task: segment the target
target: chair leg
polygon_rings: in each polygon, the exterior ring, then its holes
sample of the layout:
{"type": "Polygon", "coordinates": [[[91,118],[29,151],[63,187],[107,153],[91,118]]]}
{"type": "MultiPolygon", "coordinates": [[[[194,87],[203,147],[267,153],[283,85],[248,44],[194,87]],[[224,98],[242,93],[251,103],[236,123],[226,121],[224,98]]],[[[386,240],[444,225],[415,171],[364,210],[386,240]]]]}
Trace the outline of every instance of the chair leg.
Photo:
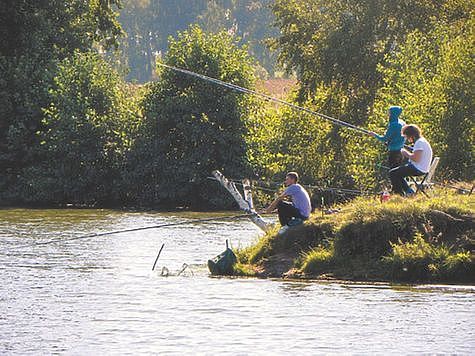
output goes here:
{"type": "Polygon", "coordinates": [[[418,184],[415,178],[411,176],[410,175],[410,179],[414,182],[416,189],[415,194],[420,191],[428,198],[429,198],[429,196],[424,190],[424,186],[425,176],[424,179],[420,182],[422,183],[418,184]]]}
{"type": "Polygon", "coordinates": [[[417,191],[418,191],[420,190],[428,199],[429,197],[429,195],[425,192],[423,184],[421,182],[420,188],[418,187],[417,191]]]}

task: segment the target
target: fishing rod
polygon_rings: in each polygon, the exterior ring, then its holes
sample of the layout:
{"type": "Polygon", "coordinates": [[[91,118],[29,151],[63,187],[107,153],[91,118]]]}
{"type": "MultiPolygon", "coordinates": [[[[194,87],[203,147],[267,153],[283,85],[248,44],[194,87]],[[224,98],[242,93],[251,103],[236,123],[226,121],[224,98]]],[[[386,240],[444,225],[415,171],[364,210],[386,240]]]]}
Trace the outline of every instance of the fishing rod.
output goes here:
{"type": "MultiPolygon", "coordinates": [[[[337,125],[363,133],[372,136],[372,131],[360,127],[338,119],[329,116],[285,101],[257,91],[246,88],[214,78],[198,73],[192,71],[158,62],[157,65],[185,74],[196,77],[209,82],[226,87],[233,90],[261,97],[267,100],[287,106],[295,110],[305,112],[312,115],[320,117],[337,125]]],[[[412,151],[412,147],[408,145],[404,145],[405,148],[412,151]]]]}
{"type": "Polygon", "coordinates": [[[366,134],[370,134],[372,132],[365,129],[349,123],[309,109],[285,101],[257,91],[246,88],[214,78],[188,70],[157,62],[157,65],[167,68],[171,70],[195,77],[219,85],[223,86],[236,91],[261,97],[267,100],[287,106],[295,110],[302,111],[312,115],[320,117],[337,125],[366,134]]]}
{"type": "MultiPolygon", "coordinates": [[[[322,191],[329,191],[342,194],[343,195],[347,194],[348,195],[370,195],[379,194],[379,192],[366,191],[343,188],[329,187],[324,187],[313,185],[301,185],[305,188],[312,189],[316,189],[322,191]]],[[[256,185],[251,186],[258,190],[270,192],[274,192],[275,194],[275,189],[267,188],[256,185]]],[[[243,186],[243,184],[237,179],[227,179],[238,185],[243,186]]],[[[277,185],[282,185],[282,183],[276,182],[272,182],[274,181],[268,182],[263,181],[261,182],[277,185]]],[[[207,177],[207,179],[213,180],[217,181],[217,179],[213,177],[207,177]]]]}
{"type": "MultiPolygon", "coordinates": [[[[253,184],[253,188],[264,191],[271,192],[275,192],[275,189],[267,188],[254,185],[253,184]]],[[[243,186],[243,184],[240,180],[236,179],[228,179],[228,181],[230,181],[237,185],[242,186],[243,186]]],[[[219,180],[214,177],[205,177],[210,180],[219,181],[219,180]]]]}
{"type": "Polygon", "coordinates": [[[66,242],[70,241],[90,238],[95,237],[99,237],[108,235],[139,231],[151,229],[156,229],[160,228],[177,226],[182,225],[193,223],[211,222],[214,221],[229,220],[241,218],[248,217],[255,215],[257,213],[246,213],[237,215],[220,217],[199,219],[194,220],[188,221],[190,220],[173,223],[168,223],[143,227],[129,229],[117,230],[99,233],[95,233],[62,239],[53,239],[48,241],[22,245],[14,247],[16,249],[26,247],[45,245],[61,242],[66,242]]]}

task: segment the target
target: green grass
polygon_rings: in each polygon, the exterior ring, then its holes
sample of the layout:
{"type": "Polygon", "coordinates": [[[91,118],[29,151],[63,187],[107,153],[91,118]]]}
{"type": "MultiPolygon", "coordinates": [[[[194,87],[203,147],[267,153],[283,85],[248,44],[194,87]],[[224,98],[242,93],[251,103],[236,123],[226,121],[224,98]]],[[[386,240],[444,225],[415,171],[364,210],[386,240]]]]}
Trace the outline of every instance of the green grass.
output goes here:
{"type": "Polygon", "coordinates": [[[417,198],[407,199],[393,197],[389,202],[381,203],[375,198],[361,197],[347,204],[339,205],[340,213],[322,216],[316,212],[305,224],[291,229],[282,235],[277,235],[275,230],[270,231],[253,245],[237,252],[238,260],[243,265],[258,266],[271,257],[278,254],[286,254],[295,259],[294,267],[310,277],[328,273],[338,278],[361,279],[378,279],[396,281],[435,281],[475,283],[474,257],[471,251],[475,245],[475,196],[459,195],[445,190],[436,190],[430,199],[420,194],[417,198]]]}
{"type": "Polygon", "coordinates": [[[236,263],[234,266],[234,275],[238,276],[255,277],[257,274],[255,270],[253,269],[251,265],[247,264],[240,263],[236,263]]]}
{"type": "Polygon", "coordinates": [[[392,244],[393,252],[388,256],[383,257],[383,262],[387,265],[390,275],[393,279],[402,280],[413,282],[418,281],[469,281],[471,276],[475,273],[474,265],[469,252],[465,251],[453,253],[449,247],[444,245],[436,245],[428,243],[421,234],[416,234],[412,242],[392,244]]]}
{"type": "Polygon", "coordinates": [[[313,249],[308,252],[304,253],[304,256],[302,264],[301,269],[304,273],[316,274],[331,270],[335,262],[334,259],[334,251],[330,248],[318,247],[313,249]]]}

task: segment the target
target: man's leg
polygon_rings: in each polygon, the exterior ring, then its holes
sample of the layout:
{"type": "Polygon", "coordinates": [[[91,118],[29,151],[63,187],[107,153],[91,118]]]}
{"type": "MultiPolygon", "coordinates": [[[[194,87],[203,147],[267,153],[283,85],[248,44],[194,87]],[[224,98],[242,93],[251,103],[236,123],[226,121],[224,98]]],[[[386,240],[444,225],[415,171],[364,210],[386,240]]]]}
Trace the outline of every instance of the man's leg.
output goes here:
{"type": "Polygon", "coordinates": [[[389,171],[389,174],[393,189],[394,192],[403,195],[410,189],[404,177],[411,176],[416,176],[424,174],[418,170],[411,164],[405,164],[405,165],[394,168],[389,171]]]}
{"type": "Polygon", "coordinates": [[[283,226],[287,225],[290,220],[294,217],[301,217],[299,210],[292,205],[292,203],[285,201],[280,201],[277,207],[280,224],[283,226]]]}

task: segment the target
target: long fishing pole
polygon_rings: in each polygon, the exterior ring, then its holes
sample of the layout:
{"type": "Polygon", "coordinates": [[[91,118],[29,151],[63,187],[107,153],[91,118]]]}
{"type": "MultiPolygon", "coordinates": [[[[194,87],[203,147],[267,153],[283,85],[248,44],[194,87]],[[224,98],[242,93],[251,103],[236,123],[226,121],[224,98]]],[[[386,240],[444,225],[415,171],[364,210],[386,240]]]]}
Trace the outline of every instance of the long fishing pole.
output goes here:
{"type": "MultiPolygon", "coordinates": [[[[343,188],[329,187],[325,187],[314,185],[308,185],[302,184],[303,187],[310,189],[314,189],[322,191],[327,191],[334,192],[341,195],[372,195],[379,194],[379,192],[367,191],[343,188]]],[[[267,188],[256,185],[252,185],[253,189],[269,192],[274,192],[275,194],[276,189],[267,188]]],[[[228,180],[234,182],[232,183],[242,186],[244,185],[237,179],[228,179],[228,180]]],[[[276,182],[262,182],[277,185],[282,185],[282,183],[276,182]]],[[[217,181],[216,177],[207,177],[207,179],[213,180],[217,181]]]]}
{"type": "Polygon", "coordinates": [[[333,123],[365,134],[369,134],[372,132],[365,129],[349,123],[329,116],[285,101],[277,98],[272,97],[266,94],[230,83],[214,78],[188,70],[157,62],[157,65],[170,69],[174,71],[178,72],[199,78],[203,80],[211,82],[240,92],[262,97],[270,101],[284,105],[296,110],[305,112],[312,115],[320,117],[333,123]]]}
{"type": "Polygon", "coordinates": [[[249,217],[256,213],[246,213],[237,215],[220,217],[199,219],[194,220],[190,221],[189,220],[180,222],[163,224],[129,229],[117,230],[99,233],[95,233],[84,235],[63,239],[53,239],[48,241],[22,245],[21,246],[17,246],[13,249],[18,249],[18,248],[35,246],[53,244],[53,243],[64,242],[95,237],[99,237],[108,235],[139,231],[151,229],[156,229],[160,228],[177,226],[186,224],[202,222],[208,222],[249,217]]]}

